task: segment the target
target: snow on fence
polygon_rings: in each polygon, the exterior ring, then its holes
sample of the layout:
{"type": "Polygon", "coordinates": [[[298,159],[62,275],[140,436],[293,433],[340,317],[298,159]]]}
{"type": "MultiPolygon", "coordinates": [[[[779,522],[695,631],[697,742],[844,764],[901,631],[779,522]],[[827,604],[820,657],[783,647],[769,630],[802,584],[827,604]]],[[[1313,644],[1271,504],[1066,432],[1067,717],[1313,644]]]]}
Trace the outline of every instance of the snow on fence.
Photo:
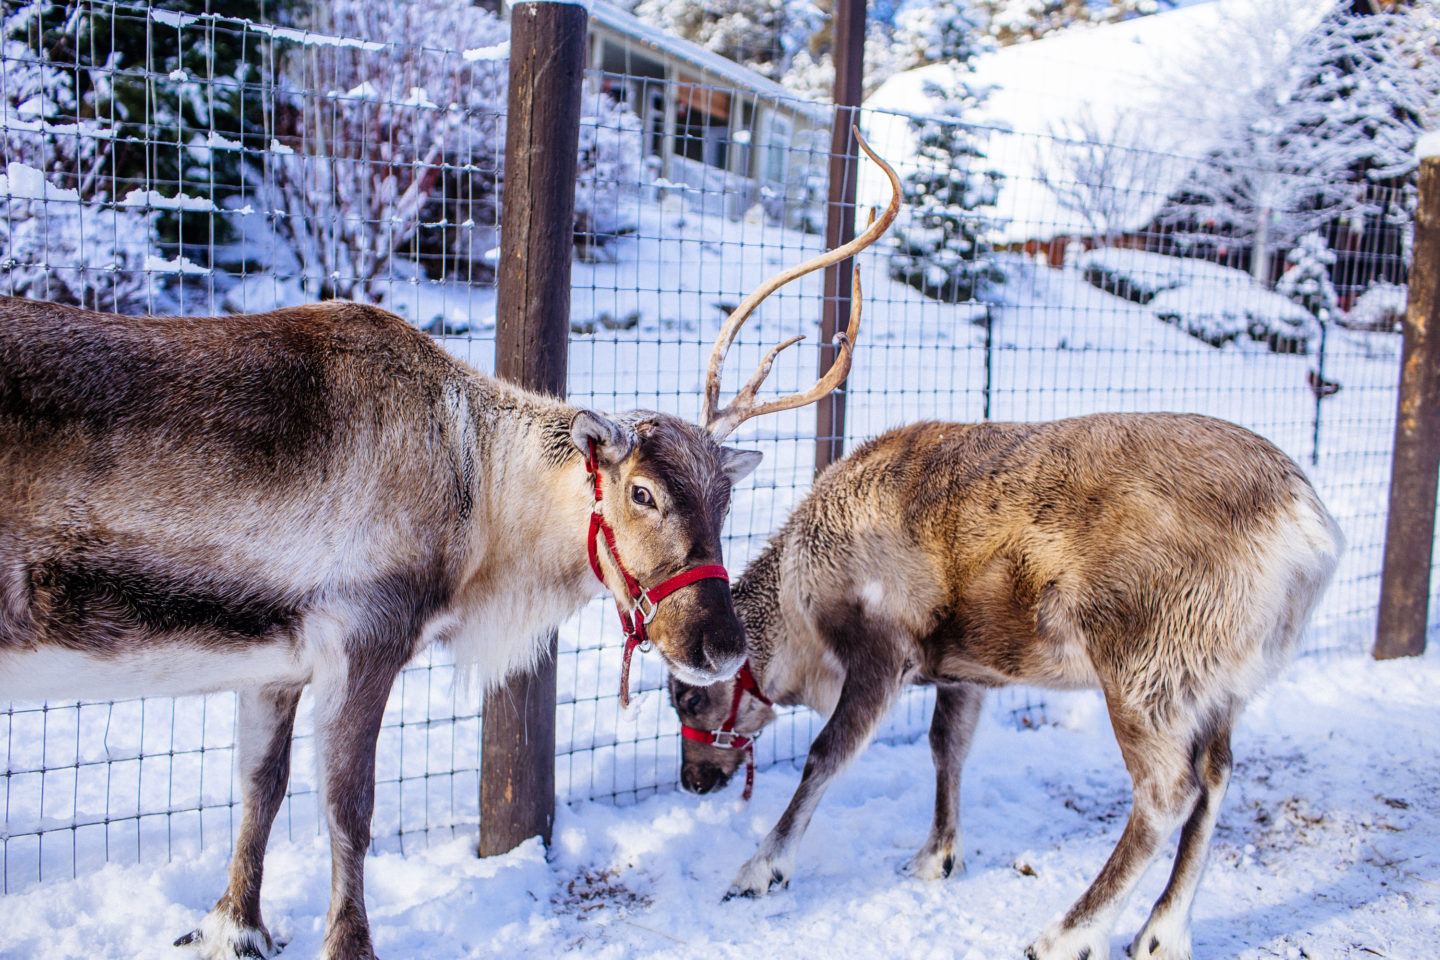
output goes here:
{"type": "MultiPolygon", "coordinates": [[[[331,3],[324,30],[117,3],[7,6],[1,63],[0,292],[108,309],[201,314],[261,310],[339,295],[382,303],[482,370],[492,370],[507,46],[505,25],[470,5],[331,3]]],[[[1036,419],[1107,410],[1187,410],[1233,419],[1273,439],[1308,468],[1347,533],[1351,548],[1305,646],[1311,655],[1368,644],[1376,608],[1399,346],[1392,313],[1401,289],[1411,196],[1401,187],[1345,184],[1346,209],[1317,240],[1271,235],[1278,275],[1250,276],[1247,239],[1215,236],[1186,212],[1183,176],[1207,160],[966,125],[954,119],[868,110],[861,126],[906,179],[907,211],[888,246],[861,259],[867,326],[848,393],[847,442],[917,418],[1036,419]]],[[[704,355],[724,313],[765,276],[820,249],[825,217],[829,108],[785,97],[773,85],[693,77],[640,42],[600,47],[586,82],[578,182],[569,392],[575,401],[608,409],[649,408],[695,416],[704,355]]],[[[0,713],[4,750],[0,885],[4,890],[116,860],[169,857],[232,840],[239,805],[233,782],[233,695],[173,699],[8,705],[0,713]]],[[[616,696],[620,636],[599,599],[561,628],[556,782],[565,800],[630,799],[675,785],[679,739],[656,660],[637,661],[638,704],[622,714],[616,696]]],[[[375,843],[400,848],[474,827],[478,816],[479,702],[438,654],[402,674],[382,728],[375,843]]],[[[758,475],[737,494],[727,534],[728,563],[739,570],[808,488],[814,461],[814,412],[781,414],[741,438],[767,455],[758,475]]],[[[790,391],[814,378],[822,286],[814,276],[777,294],[747,332],[730,367],[747,371],[766,346],[794,332],[813,334],[778,363],[772,387],[790,391]]],[[[318,830],[312,745],[303,705],[290,796],[276,833],[300,837],[318,830]]],[[[762,764],[800,759],[816,726],[802,713],[780,722],[759,744],[762,764]]],[[[1045,722],[1043,695],[1014,690],[996,697],[996,716],[1022,723],[1045,722]]],[[[881,736],[914,737],[929,723],[924,690],[900,703],[881,736]]],[[[879,198],[864,171],[861,204],[879,198]]]]}

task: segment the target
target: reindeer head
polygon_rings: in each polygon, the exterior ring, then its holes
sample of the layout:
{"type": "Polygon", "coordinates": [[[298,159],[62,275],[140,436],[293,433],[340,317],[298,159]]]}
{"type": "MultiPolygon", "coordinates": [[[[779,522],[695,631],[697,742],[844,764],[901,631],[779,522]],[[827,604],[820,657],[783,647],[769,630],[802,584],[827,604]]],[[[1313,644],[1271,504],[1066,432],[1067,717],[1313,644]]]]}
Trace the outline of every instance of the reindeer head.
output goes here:
{"type": "Polygon", "coordinates": [[[705,686],[692,685],[672,675],[668,684],[671,700],[683,727],[702,735],[695,739],[688,734],[682,742],[681,785],[686,791],[699,794],[709,793],[725,786],[748,755],[749,745],[775,718],[774,706],[762,698],[735,692],[739,681],[735,677],[705,686]]]}
{"type": "MultiPolygon", "coordinates": [[[[898,213],[901,192],[897,176],[860,138],[860,145],[890,176],[893,196],[884,214],[851,242],[773,276],[747,296],[725,321],[709,358],[704,396],[703,425],[697,426],[666,414],[639,412],[612,419],[587,410],[575,415],[570,436],[598,477],[602,538],[591,532],[600,573],[614,596],[636,601],[631,612],[621,598],[622,617],[644,616],[644,632],[679,678],[702,684],[733,676],[745,658],[744,635],[721,570],[712,578],[694,580],[672,593],[664,588],[687,571],[721,563],[721,529],[729,507],[732,486],[757,467],[762,454],[722,446],[720,442],[749,418],[807,405],[833,392],[847,377],[861,318],[858,275],[847,332],[840,335],[836,360],[816,384],[804,392],[760,402],[755,399],[779,352],[803,338],[794,337],[772,348],[728,406],[718,405],[724,358],[743,324],[765,298],[782,286],[806,274],[844,260],[877,241],[898,213]],[[663,606],[649,596],[658,592],[666,597],[663,606]]],[[[622,702],[628,693],[622,677],[622,702]]]]}

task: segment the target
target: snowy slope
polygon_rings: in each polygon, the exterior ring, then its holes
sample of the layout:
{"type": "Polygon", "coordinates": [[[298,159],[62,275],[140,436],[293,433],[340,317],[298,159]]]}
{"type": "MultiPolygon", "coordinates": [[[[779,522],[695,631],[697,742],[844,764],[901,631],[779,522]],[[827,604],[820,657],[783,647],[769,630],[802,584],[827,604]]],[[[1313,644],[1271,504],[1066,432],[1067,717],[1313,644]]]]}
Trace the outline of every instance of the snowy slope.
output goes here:
{"type": "MultiPolygon", "coordinates": [[[[715,797],[668,794],[627,808],[590,803],[560,810],[550,863],[533,843],[500,860],[474,860],[466,837],[406,858],[384,854],[369,862],[369,904],[380,954],[389,960],[583,955],[605,958],[835,957],[1015,958],[1045,922],[1078,895],[1119,836],[1129,788],[1097,697],[1072,695],[1053,699],[1050,724],[1032,732],[986,723],[979,735],[962,788],[967,874],[934,883],[899,877],[895,870],[922,841],[928,826],[932,777],[927,746],[873,747],[833,786],[803,844],[792,888],[757,902],[719,902],[730,878],[780,812],[798,780],[791,767],[762,772],[752,804],[739,802],[738,785],[715,797]]],[[[1237,732],[1235,776],[1195,912],[1197,958],[1419,958],[1432,955],[1440,917],[1440,758],[1440,654],[1422,660],[1379,664],[1361,658],[1301,661],[1245,715],[1237,732]]],[[[90,876],[0,898],[0,956],[7,959],[180,958],[167,942],[194,925],[223,886],[226,851],[215,849],[192,861],[162,867],[110,866],[90,876]]],[[[320,943],[328,882],[328,851],[319,840],[275,842],[268,857],[265,911],[273,930],[291,942],[284,957],[314,957],[320,943]]],[[[1165,868],[1156,867],[1121,918],[1113,946],[1116,956],[1164,882],[1165,868]]]]}
{"type": "MultiPolygon", "coordinates": [[[[1163,201],[1212,143],[1227,101],[1222,93],[1208,103],[1178,101],[1160,80],[1197,51],[1197,44],[1223,30],[1243,30],[1247,18],[1256,18],[1257,0],[1212,0],[1179,9],[1096,28],[1067,31],[1041,40],[1004,47],[978,59],[972,84],[993,89],[989,99],[972,122],[994,131],[984,143],[990,164],[1006,174],[995,212],[1009,224],[1001,231],[1004,241],[1096,232],[1078,213],[1065,209],[1038,179],[1042,169],[1058,170],[1066,139],[1097,138],[1139,158],[1119,166],[1144,182],[1114,184],[1133,202],[1117,226],[1136,230],[1153,220],[1163,201]]],[[[915,150],[907,116],[926,113],[926,84],[947,82],[951,67],[935,63],[893,76],[866,100],[865,131],[878,150],[899,167],[915,150]]],[[[1278,10],[1266,12],[1265,21],[1290,34],[1273,38],[1280,45],[1316,24],[1331,0],[1273,0],[1278,10]]],[[[885,195],[884,179],[862,168],[859,193],[866,203],[885,195]]]]}

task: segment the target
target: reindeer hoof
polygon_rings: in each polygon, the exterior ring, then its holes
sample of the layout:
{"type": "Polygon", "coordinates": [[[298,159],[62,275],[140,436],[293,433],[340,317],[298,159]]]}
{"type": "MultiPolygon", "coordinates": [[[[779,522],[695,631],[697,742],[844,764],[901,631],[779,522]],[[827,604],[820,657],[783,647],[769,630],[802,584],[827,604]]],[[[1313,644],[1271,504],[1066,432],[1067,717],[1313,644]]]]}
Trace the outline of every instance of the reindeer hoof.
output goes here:
{"type": "Polygon", "coordinates": [[[208,915],[198,928],[183,935],[175,940],[173,946],[180,948],[189,948],[198,953],[200,960],[270,960],[280,953],[285,944],[276,942],[263,927],[245,926],[228,917],[212,913],[208,915]]]}
{"type": "Polygon", "coordinates": [[[1057,924],[1050,928],[1028,947],[1025,955],[1028,960],[1109,960],[1109,938],[1105,932],[1094,928],[1065,928],[1057,924]]]}
{"type": "Polygon", "coordinates": [[[789,869],[757,854],[743,866],[723,899],[722,903],[738,897],[749,898],[757,898],[777,889],[789,888],[789,869]]]}
{"type": "Polygon", "coordinates": [[[1127,949],[1127,953],[1136,960],[1191,960],[1191,934],[1188,924],[1168,917],[1156,918],[1152,917],[1140,931],[1127,949]]]}
{"type": "Polygon", "coordinates": [[[938,880],[950,877],[954,873],[963,873],[965,869],[963,859],[949,850],[942,849],[937,850],[926,846],[901,867],[901,874],[923,880],[938,880]]]}

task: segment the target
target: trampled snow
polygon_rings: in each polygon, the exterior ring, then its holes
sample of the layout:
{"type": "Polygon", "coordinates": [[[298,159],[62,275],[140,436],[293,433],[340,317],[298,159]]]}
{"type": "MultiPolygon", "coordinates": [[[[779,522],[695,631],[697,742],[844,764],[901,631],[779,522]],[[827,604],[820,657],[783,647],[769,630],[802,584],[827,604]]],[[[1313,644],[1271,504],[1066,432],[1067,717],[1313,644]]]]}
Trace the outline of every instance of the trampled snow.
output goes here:
{"type": "MultiPolygon", "coordinates": [[[[1031,731],[985,721],[962,780],[965,874],[934,883],[901,877],[896,870],[925,839],[934,778],[927,745],[873,746],[833,784],[803,842],[792,887],[761,900],[720,903],[731,877],[782,810],[799,778],[791,766],[762,771],[751,804],[739,800],[739,783],[709,798],[669,793],[626,808],[586,803],[560,809],[549,860],[534,840],[504,858],[477,860],[465,834],[407,858],[387,853],[368,860],[368,903],[379,954],[389,960],[582,955],[606,958],[835,957],[1018,958],[1031,938],[1082,891],[1118,837],[1128,805],[1128,783],[1098,695],[1052,696],[1046,723],[1031,731]]],[[[1432,955],[1440,911],[1440,653],[1418,660],[1377,663],[1359,656],[1302,659],[1243,715],[1236,736],[1237,767],[1194,914],[1197,958],[1420,958],[1432,955]]],[[[0,898],[0,958],[178,958],[169,941],[194,926],[224,886],[227,852],[218,849],[166,866],[109,866],[91,875],[0,898]]],[[[272,931],[290,943],[282,957],[314,957],[320,947],[328,887],[328,847],[319,837],[271,843],[263,907],[272,931]]],[[[1111,952],[1118,957],[1169,872],[1167,859],[1151,870],[1120,920],[1111,952]]]]}

